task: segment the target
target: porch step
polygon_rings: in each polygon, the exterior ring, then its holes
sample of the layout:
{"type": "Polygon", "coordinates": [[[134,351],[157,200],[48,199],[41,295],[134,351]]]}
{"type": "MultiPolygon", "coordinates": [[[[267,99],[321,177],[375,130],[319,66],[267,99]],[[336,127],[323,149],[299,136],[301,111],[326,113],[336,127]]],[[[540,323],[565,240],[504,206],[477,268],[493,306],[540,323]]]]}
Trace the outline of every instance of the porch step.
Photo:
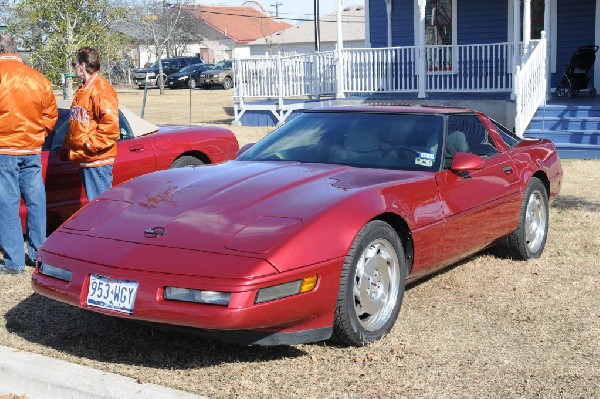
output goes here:
{"type": "Polygon", "coordinates": [[[525,137],[546,138],[551,139],[555,144],[562,159],[600,159],[600,103],[594,101],[588,104],[548,104],[539,108],[532,119],[528,128],[524,133],[525,137]]]}
{"type": "Polygon", "coordinates": [[[553,117],[543,116],[540,117],[536,116],[531,120],[529,129],[533,130],[538,129],[547,129],[559,131],[571,131],[575,130],[586,131],[600,131],[600,117],[563,117],[551,116],[553,117]]]}

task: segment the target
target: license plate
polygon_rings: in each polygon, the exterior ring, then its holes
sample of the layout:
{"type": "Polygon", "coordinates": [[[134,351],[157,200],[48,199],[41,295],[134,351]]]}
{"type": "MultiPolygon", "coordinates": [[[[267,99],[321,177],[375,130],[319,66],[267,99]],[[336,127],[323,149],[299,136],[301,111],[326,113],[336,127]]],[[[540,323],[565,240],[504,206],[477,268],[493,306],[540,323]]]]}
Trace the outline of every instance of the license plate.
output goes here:
{"type": "Polygon", "coordinates": [[[99,275],[91,274],[90,277],[89,287],[86,301],[87,305],[131,314],[133,313],[135,299],[138,287],[138,282],[105,277],[99,275]]]}

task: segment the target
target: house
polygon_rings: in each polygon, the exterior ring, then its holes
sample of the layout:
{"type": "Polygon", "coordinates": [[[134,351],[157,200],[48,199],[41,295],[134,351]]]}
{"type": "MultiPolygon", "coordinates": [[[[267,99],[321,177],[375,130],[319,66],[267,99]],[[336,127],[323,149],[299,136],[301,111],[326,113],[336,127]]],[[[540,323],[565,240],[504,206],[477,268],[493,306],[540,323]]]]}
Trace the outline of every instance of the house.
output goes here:
{"type": "Polygon", "coordinates": [[[275,33],[292,27],[289,23],[272,19],[259,3],[252,1],[248,5],[239,7],[196,5],[182,5],[183,10],[196,19],[199,23],[198,32],[204,38],[198,52],[205,62],[212,62],[227,59],[247,57],[251,54],[245,45],[258,39],[262,39],[275,33]]]}
{"type": "MultiPolygon", "coordinates": [[[[198,55],[204,62],[213,63],[221,60],[250,56],[249,51],[245,44],[291,27],[291,24],[271,18],[269,14],[257,1],[246,1],[243,6],[236,7],[181,4],[179,7],[182,13],[181,24],[187,35],[182,41],[182,35],[176,35],[171,41],[171,47],[177,47],[176,54],[168,55],[198,55]]],[[[144,39],[139,29],[134,26],[128,28],[126,33],[139,38],[141,43],[138,47],[137,57],[141,66],[156,61],[156,55],[152,41],[148,38],[144,39]]]]}
{"type": "MultiPolygon", "coordinates": [[[[520,135],[552,137],[566,156],[600,158],[600,100],[583,92],[574,98],[557,97],[554,92],[572,55],[579,46],[600,43],[600,0],[365,0],[366,45],[364,49],[340,48],[330,53],[306,54],[304,59],[275,59],[271,68],[264,68],[268,60],[237,60],[240,81],[261,82],[239,86],[236,96],[236,122],[251,123],[253,114],[280,124],[304,109],[328,103],[377,101],[461,105],[482,110],[520,135]],[[270,75],[261,81],[261,73],[252,69],[259,66],[270,75]],[[274,99],[269,110],[263,96],[274,99]],[[262,85],[283,83],[277,90],[262,85]],[[256,110],[251,110],[253,99],[257,101],[256,110]],[[277,79],[281,73],[286,79],[277,79]]],[[[600,61],[590,71],[590,86],[600,87],[600,61]]]]}
{"type": "MultiPolygon", "coordinates": [[[[261,56],[267,54],[274,54],[293,55],[310,53],[315,50],[315,26],[314,21],[306,21],[289,28],[249,43],[250,56],[261,56]]],[[[363,5],[344,8],[341,14],[343,44],[344,48],[365,48],[365,10],[363,5]]],[[[337,45],[337,24],[336,13],[331,13],[320,18],[319,29],[320,51],[333,51],[337,45]]]]}

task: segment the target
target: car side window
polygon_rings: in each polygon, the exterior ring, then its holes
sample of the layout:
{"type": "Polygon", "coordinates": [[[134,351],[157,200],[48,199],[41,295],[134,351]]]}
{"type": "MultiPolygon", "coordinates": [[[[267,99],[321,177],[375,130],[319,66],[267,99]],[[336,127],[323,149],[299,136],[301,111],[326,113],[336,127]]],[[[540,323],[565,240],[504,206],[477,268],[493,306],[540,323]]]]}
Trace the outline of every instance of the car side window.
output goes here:
{"type": "Polygon", "coordinates": [[[493,120],[492,120],[498,131],[498,132],[503,140],[507,145],[510,149],[511,148],[517,144],[522,140],[518,137],[511,131],[502,125],[497,122],[493,120]]]}
{"type": "Polygon", "coordinates": [[[448,141],[454,140],[450,137],[454,135],[458,138],[459,132],[463,133],[468,149],[457,150],[463,152],[469,152],[484,157],[488,157],[498,153],[496,146],[489,134],[489,132],[477,115],[471,114],[463,115],[450,115],[448,118],[448,141]]]}
{"type": "MultiPolygon", "coordinates": [[[[59,127],[55,129],[50,146],[50,150],[55,150],[60,149],[63,145],[64,141],[69,129],[69,122],[70,118],[66,118],[63,122],[59,127]]],[[[131,128],[129,124],[123,114],[119,110],[119,117],[120,133],[119,140],[133,138],[133,133],[131,128]]]]}

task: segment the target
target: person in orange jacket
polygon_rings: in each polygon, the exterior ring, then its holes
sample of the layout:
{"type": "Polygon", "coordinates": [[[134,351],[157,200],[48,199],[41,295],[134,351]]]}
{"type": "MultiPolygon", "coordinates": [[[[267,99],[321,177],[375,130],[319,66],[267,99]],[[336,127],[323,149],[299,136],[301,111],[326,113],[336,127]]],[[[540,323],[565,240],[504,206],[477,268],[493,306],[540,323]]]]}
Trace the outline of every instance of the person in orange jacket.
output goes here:
{"type": "Polygon", "coordinates": [[[73,64],[77,77],[82,78],[82,83],[75,94],[70,111],[69,131],[67,135],[63,146],[69,159],[79,166],[80,173],[88,200],[92,200],[112,186],[114,160],[117,154],[117,146],[116,142],[120,135],[117,94],[109,82],[99,74],[100,60],[97,50],[89,47],[84,47],[75,52],[75,60],[73,64]]]}
{"type": "Polygon", "coordinates": [[[19,214],[21,197],[23,197],[27,210],[25,238],[30,261],[35,260],[37,252],[46,237],[46,196],[42,170],[41,155],[43,143],[56,124],[58,116],[57,106],[51,82],[39,72],[23,63],[22,59],[17,53],[14,39],[7,35],[0,35],[0,214],[3,218],[0,222],[0,247],[3,257],[0,274],[21,274],[25,270],[26,260],[21,220],[19,214]]]}

